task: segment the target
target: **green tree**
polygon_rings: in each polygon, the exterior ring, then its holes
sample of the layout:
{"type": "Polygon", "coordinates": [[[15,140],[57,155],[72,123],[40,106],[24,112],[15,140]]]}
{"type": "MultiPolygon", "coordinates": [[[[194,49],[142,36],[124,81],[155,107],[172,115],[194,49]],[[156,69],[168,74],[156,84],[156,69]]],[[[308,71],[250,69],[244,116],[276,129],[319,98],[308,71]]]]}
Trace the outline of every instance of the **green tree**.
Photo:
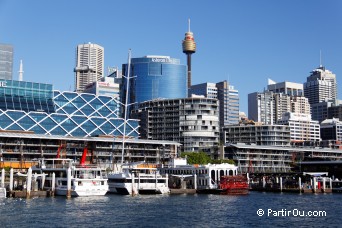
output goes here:
{"type": "Polygon", "coordinates": [[[211,159],[206,153],[202,152],[183,152],[182,154],[181,152],[181,157],[187,157],[187,163],[190,164],[207,164],[211,162],[211,159]]]}
{"type": "Polygon", "coordinates": [[[212,160],[211,163],[214,164],[223,164],[221,163],[235,164],[235,162],[233,160],[229,159],[220,159],[216,160],[212,160]]]}

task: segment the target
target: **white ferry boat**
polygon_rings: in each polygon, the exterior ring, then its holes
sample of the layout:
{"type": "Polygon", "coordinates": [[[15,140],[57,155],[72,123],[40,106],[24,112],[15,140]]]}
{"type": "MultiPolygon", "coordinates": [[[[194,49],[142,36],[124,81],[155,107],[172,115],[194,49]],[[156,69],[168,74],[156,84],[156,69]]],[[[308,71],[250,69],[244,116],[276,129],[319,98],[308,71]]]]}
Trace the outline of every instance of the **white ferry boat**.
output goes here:
{"type": "Polygon", "coordinates": [[[51,189],[52,185],[52,173],[55,173],[55,194],[58,195],[66,196],[68,191],[68,185],[67,187],[68,177],[68,170],[70,167],[71,175],[71,196],[101,196],[106,194],[108,190],[108,180],[104,172],[100,168],[95,165],[76,165],[72,159],[54,158],[56,159],[43,159],[39,161],[39,165],[36,167],[32,167],[32,173],[37,172],[43,174],[47,174],[46,176],[44,185],[45,185],[47,189],[51,189]]]}
{"type": "Polygon", "coordinates": [[[170,188],[196,189],[198,193],[219,193],[220,189],[219,190],[220,180],[221,176],[230,176],[237,175],[237,171],[238,167],[232,164],[225,163],[221,164],[195,165],[188,165],[186,159],[180,158],[174,158],[169,166],[160,168],[160,174],[169,174],[169,184],[170,188]]]}
{"type": "Polygon", "coordinates": [[[121,172],[112,173],[108,174],[109,193],[114,193],[126,195],[145,194],[165,194],[170,192],[168,185],[168,175],[161,175],[155,164],[147,164],[142,162],[142,163],[123,164],[121,172]]]}

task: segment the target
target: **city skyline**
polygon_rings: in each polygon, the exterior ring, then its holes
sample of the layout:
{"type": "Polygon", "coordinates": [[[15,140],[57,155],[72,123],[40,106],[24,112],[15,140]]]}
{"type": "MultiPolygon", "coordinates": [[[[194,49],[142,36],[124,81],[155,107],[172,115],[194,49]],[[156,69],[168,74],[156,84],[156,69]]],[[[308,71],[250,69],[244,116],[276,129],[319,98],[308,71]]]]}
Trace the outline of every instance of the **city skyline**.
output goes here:
{"type": "Polygon", "coordinates": [[[189,1],[176,1],[171,4],[166,4],[158,1],[100,2],[94,7],[91,1],[60,1],[53,3],[41,1],[28,2],[24,1],[0,1],[0,43],[12,44],[14,49],[13,66],[13,79],[17,81],[20,61],[22,58],[25,71],[23,81],[52,83],[55,90],[74,90],[75,47],[79,44],[91,42],[103,46],[105,51],[105,75],[108,66],[118,66],[121,70],[122,64],[127,63],[127,52],[131,47],[133,59],[148,55],[162,55],[180,59],[182,64],[186,64],[186,57],[182,51],[182,40],[188,29],[188,19],[191,18],[191,31],[195,37],[197,50],[192,59],[192,85],[209,82],[216,83],[225,79],[239,91],[240,101],[240,111],[247,113],[247,97],[249,93],[260,91],[267,87],[268,77],[277,82],[286,81],[304,83],[312,70],[320,66],[320,51],[322,55],[322,65],[337,75],[337,80],[342,73],[341,59],[342,55],[342,33],[340,29],[342,24],[342,3],[338,1],[291,1],[281,2],[263,1],[259,2],[247,1],[232,1],[213,3],[189,1]],[[86,17],[82,17],[83,13],[93,11],[86,17]]]}

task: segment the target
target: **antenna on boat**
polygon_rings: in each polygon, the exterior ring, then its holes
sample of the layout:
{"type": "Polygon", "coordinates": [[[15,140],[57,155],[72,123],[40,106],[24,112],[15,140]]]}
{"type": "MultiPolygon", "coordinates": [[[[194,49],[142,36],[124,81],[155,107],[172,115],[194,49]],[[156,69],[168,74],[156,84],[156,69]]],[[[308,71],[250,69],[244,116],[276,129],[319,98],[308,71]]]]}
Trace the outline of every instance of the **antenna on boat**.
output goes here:
{"type": "Polygon", "coordinates": [[[128,101],[129,89],[129,85],[131,62],[131,49],[129,49],[128,56],[128,64],[127,69],[128,67],[127,74],[127,75],[122,77],[126,77],[126,94],[124,108],[124,127],[123,132],[122,147],[121,162],[121,166],[124,162],[124,149],[126,133],[127,114],[128,101]]]}

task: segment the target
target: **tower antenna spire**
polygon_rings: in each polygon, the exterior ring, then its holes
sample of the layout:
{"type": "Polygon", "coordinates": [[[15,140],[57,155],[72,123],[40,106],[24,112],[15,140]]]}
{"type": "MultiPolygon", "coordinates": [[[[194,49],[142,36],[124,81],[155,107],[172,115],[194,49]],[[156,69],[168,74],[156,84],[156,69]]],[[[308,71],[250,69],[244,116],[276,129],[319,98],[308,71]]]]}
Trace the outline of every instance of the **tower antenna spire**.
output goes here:
{"type": "Polygon", "coordinates": [[[321,49],[320,52],[320,67],[322,67],[322,62],[321,49]]]}
{"type": "Polygon", "coordinates": [[[188,20],[188,32],[191,32],[190,27],[190,17],[188,20]]]}

